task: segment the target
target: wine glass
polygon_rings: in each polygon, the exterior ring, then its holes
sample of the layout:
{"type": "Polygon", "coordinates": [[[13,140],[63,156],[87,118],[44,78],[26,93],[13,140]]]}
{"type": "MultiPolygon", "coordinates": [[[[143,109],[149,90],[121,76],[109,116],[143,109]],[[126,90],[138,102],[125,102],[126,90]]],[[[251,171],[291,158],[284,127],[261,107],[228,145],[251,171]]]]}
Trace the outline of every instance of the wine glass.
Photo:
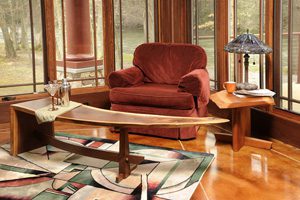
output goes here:
{"type": "Polygon", "coordinates": [[[54,106],[54,96],[58,90],[60,86],[61,85],[57,84],[58,83],[54,81],[54,82],[49,81],[47,85],[45,85],[44,89],[45,87],[45,89],[50,95],[52,99],[52,108],[48,109],[51,111],[54,111],[58,109],[58,108],[54,106]]]}

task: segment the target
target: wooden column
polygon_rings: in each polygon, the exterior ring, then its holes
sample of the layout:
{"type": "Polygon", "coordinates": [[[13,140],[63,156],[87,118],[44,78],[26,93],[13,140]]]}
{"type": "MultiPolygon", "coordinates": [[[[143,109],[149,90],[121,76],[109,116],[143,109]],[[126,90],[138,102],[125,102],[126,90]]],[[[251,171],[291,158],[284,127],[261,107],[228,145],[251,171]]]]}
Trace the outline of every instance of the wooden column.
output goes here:
{"type": "Polygon", "coordinates": [[[158,20],[158,42],[179,43],[191,43],[191,15],[190,17],[191,9],[191,1],[189,0],[184,1],[180,0],[158,0],[158,10],[157,14],[158,20]]]}
{"type": "Polygon", "coordinates": [[[172,28],[173,38],[173,42],[180,43],[184,43],[191,42],[191,14],[190,16],[191,10],[191,1],[173,0],[172,9],[172,24],[173,24],[172,28]]]}
{"type": "Polygon", "coordinates": [[[54,9],[54,5],[53,1],[45,0],[41,0],[42,6],[42,19],[43,31],[44,49],[43,47],[44,55],[45,75],[45,81],[50,80],[56,80],[56,51],[55,34],[55,30],[54,9]]]}
{"type": "MultiPolygon", "coordinates": [[[[273,38],[274,18],[274,0],[266,0],[265,13],[265,35],[266,33],[265,39],[265,43],[274,49],[273,42],[273,38]]],[[[274,89],[273,80],[273,69],[274,71],[273,64],[273,53],[269,54],[266,54],[266,88],[272,90],[274,89]]]]}
{"type": "Polygon", "coordinates": [[[103,9],[102,7],[103,21],[103,36],[104,56],[104,69],[105,81],[106,85],[108,85],[108,81],[107,77],[111,72],[115,71],[115,49],[114,44],[115,46],[114,33],[114,7],[113,0],[103,0],[102,3],[103,9]]]}
{"type": "Polygon", "coordinates": [[[158,42],[165,42],[169,43],[173,42],[172,33],[173,28],[172,27],[172,0],[158,0],[158,42]]]}
{"type": "Polygon", "coordinates": [[[222,86],[224,82],[228,81],[229,77],[228,76],[228,53],[224,51],[224,47],[228,42],[228,1],[226,0],[224,1],[216,1],[216,12],[215,10],[216,15],[215,19],[216,27],[215,32],[216,30],[216,58],[217,74],[217,78],[218,82],[217,85],[219,90],[223,88],[223,86],[222,86]]]}
{"type": "Polygon", "coordinates": [[[66,60],[74,61],[78,61],[93,60],[94,56],[92,53],[92,47],[90,14],[89,5],[90,7],[89,1],[73,0],[65,0],[65,15],[67,40],[67,44],[66,52],[67,50],[66,60]]]}

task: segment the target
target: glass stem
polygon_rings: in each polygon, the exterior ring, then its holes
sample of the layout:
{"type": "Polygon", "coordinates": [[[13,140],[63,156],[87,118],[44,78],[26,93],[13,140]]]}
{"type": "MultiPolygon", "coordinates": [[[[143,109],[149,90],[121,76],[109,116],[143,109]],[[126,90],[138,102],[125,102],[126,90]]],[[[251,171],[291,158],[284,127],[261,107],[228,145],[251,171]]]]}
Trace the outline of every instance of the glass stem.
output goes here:
{"type": "Polygon", "coordinates": [[[54,96],[52,96],[52,111],[54,111],[55,110],[54,105],[54,96]]]}

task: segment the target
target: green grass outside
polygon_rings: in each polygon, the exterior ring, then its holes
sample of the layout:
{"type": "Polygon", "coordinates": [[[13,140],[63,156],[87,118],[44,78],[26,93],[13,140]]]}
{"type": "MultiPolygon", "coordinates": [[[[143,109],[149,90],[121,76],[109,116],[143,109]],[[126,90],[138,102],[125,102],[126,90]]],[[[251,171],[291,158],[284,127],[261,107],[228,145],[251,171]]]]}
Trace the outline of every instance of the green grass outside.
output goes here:
{"type": "MultiPolygon", "coordinates": [[[[0,85],[7,85],[16,84],[31,83],[33,82],[32,63],[31,53],[31,49],[25,50],[17,50],[17,57],[13,59],[7,59],[5,56],[5,51],[4,44],[0,42],[0,85]]],[[[0,96],[15,94],[28,93],[33,93],[33,86],[20,86],[18,87],[0,88],[0,96]]],[[[42,52],[37,50],[36,55],[36,78],[37,82],[43,82],[43,67],[42,52]]],[[[42,87],[38,87],[38,91],[43,91],[42,87]]]]}

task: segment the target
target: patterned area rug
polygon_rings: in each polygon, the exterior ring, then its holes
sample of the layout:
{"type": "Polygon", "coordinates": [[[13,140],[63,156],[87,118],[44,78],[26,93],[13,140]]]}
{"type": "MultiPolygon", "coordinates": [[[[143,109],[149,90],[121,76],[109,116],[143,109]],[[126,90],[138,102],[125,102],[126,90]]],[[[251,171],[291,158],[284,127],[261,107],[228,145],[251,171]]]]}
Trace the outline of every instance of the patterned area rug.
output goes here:
{"type": "MultiPolygon", "coordinates": [[[[39,199],[44,200],[51,199],[119,199],[189,199],[192,195],[203,175],[214,158],[213,154],[193,152],[157,147],[141,145],[130,143],[130,151],[135,154],[144,155],[145,159],[132,173],[127,179],[123,180],[119,183],[115,182],[118,169],[118,164],[114,162],[91,158],[74,154],[49,146],[47,147],[49,157],[48,161],[45,147],[21,154],[17,157],[13,157],[8,153],[10,148],[9,145],[3,145],[0,149],[0,199],[39,199]]],[[[114,151],[118,151],[119,142],[111,140],[59,133],[55,136],[61,140],[79,145],[83,145],[93,148],[106,149],[114,151]]]]}

